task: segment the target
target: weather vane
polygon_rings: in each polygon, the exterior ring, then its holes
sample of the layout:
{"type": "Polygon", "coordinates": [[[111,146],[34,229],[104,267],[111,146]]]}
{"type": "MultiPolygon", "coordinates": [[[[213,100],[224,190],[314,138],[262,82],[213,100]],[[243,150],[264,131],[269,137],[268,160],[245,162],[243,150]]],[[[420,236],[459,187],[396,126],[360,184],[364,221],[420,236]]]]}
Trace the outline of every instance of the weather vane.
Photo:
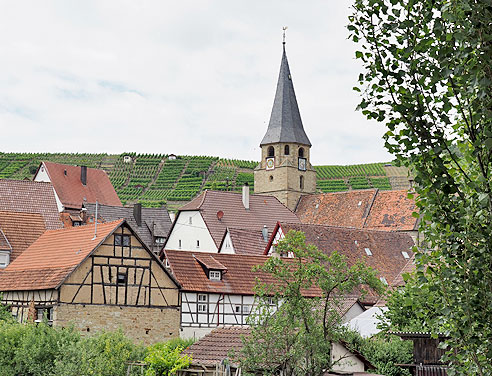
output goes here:
{"type": "Polygon", "coordinates": [[[281,29],[283,29],[283,43],[285,46],[286,41],[285,43],[285,32],[288,28],[289,27],[285,26],[281,29]]]}

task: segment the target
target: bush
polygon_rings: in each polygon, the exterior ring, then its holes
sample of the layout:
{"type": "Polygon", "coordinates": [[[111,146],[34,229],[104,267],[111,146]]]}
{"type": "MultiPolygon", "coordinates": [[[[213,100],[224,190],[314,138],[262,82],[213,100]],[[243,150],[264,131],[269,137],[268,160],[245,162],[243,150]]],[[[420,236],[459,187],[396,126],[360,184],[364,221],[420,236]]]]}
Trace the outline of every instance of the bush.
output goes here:
{"type": "Polygon", "coordinates": [[[164,376],[173,375],[178,370],[188,367],[191,363],[191,357],[187,355],[182,356],[181,353],[184,348],[179,344],[180,340],[176,340],[173,342],[158,343],[147,348],[148,353],[144,360],[149,366],[146,372],[146,376],[164,376]]]}

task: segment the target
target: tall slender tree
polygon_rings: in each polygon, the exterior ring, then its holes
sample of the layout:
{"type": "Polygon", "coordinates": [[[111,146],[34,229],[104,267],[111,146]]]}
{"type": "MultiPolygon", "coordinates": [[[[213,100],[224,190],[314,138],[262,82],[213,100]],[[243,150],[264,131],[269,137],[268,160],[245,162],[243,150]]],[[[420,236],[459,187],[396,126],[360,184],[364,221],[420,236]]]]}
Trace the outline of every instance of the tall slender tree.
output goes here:
{"type": "Polygon", "coordinates": [[[362,62],[364,69],[359,78],[359,84],[355,89],[363,96],[359,106],[365,116],[386,123],[385,146],[403,164],[410,167],[415,176],[418,205],[422,216],[421,227],[428,249],[417,255],[418,273],[417,282],[433,293],[433,313],[421,316],[427,327],[436,328],[450,335],[448,359],[457,373],[487,375],[492,374],[492,194],[491,186],[492,154],[492,2],[488,0],[355,0],[349,25],[350,37],[360,47],[355,56],[362,62]]]}

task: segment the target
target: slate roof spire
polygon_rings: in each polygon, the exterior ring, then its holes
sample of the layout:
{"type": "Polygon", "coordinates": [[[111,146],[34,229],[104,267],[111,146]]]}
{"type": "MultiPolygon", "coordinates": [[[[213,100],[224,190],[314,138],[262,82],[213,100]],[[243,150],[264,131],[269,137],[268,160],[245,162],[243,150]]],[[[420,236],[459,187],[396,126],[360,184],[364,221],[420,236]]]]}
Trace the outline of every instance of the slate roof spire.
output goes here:
{"type": "Polygon", "coordinates": [[[278,82],[273,106],[269,124],[267,131],[260,144],[260,146],[273,143],[283,142],[296,143],[312,146],[304,130],[296,98],[287,58],[285,48],[285,38],[283,44],[283,52],[278,82]]]}

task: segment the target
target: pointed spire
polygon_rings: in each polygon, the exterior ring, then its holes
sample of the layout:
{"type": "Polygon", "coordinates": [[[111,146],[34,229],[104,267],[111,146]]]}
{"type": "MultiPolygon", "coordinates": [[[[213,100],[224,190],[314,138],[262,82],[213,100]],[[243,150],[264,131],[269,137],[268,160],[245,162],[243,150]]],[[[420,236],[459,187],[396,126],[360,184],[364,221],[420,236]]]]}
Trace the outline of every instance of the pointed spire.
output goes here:
{"type": "Polygon", "coordinates": [[[285,50],[285,28],[284,31],[283,52],[279,77],[273,106],[269,124],[267,131],[260,144],[260,146],[267,144],[282,142],[296,143],[312,146],[304,130],[295,94],[289,67],[285,50]]]}

